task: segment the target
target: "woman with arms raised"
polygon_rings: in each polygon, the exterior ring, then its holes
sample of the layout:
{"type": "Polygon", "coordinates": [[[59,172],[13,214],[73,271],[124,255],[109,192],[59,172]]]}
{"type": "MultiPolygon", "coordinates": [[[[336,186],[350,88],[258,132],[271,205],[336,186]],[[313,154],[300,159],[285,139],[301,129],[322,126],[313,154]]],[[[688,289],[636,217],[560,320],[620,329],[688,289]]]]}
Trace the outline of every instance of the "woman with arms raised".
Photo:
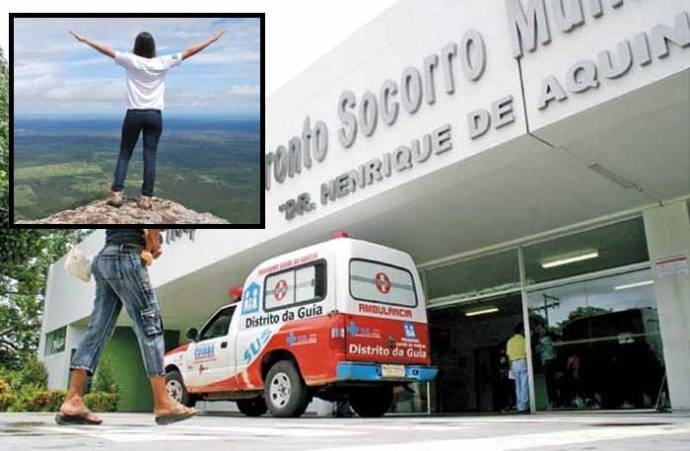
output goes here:
{"type": "Polygon", "coordinates": [[[143,154],[144,170],[142,190],[138,202],[140,208],[151,209],[156,169],[156,158],[158,142],[162,132],[162,112],[164,108],[165,76],[168,70],[217,41],[226,31],[220,30],[206,40],[179,53],[157,57],[154,38],[149,32],[142,32],[137,35],[132,53],[119,52],[101,44],[92,41],[70,30],[70,32],[79,42],[83,42],[101,53],[114,59],[116,63],[125,68],[127,76],[126,92],[128,108],[123,122],[120,149],[108,204],[119,208],[124,202],[122,193],[130,159],[140,134],[143,134],[143,154]]]}

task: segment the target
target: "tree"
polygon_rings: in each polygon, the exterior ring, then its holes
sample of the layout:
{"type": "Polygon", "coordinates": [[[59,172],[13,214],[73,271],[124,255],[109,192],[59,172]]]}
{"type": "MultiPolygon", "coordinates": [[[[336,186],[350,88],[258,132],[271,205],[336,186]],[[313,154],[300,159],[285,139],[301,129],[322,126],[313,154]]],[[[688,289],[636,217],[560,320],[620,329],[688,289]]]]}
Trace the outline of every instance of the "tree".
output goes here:
{"type": "Polygon", "coordinates": [[[37,348],[48,267],[65,253],[69,243],[80,238],[86,232],[78,230],[53,230],[9,229],[9,182],[8,119],[8,72],[2,49],[0,49],[0,233],[0,366],[8,367],[17,366],[35,354],[37,348]]]}
{"type": "Polygon", "coordinates": [[[604,313],[609,313],[613,311],[612,309],[608,309],[592,306],[580,306],[574,310],[569,313],[568,317],[568,321],[574,320],[578,318],[594,316],[604,313]]]}
{"type": "Polygon", "coordinates": [[[3,52],[0,47],[0,215],[3,219],[2,224],[4,228],[5,222],[4,218],[8,215],[8,170],[9,166],[8,149],[8,71],[3,52]]]}

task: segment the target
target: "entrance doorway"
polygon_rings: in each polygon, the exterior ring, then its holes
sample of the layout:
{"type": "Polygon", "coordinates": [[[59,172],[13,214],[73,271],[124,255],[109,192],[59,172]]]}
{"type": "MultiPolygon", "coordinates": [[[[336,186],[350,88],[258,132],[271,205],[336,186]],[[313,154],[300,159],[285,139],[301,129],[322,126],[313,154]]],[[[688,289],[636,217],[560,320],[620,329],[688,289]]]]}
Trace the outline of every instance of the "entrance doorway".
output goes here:
{"type": "Polygon", "coordinates": [[[500,297],[460,303],[436,309],[430,309],[428,313],[432,355],[432,363],[439,368],[439,373],[432,385],[432,413],[484,412],[498,412],[515,405],[514,386],[512,380],[508,379],[507,365],[502,357],[506,342],[512,334],[514,326],[523,320],[520,292],[500,297]]]}

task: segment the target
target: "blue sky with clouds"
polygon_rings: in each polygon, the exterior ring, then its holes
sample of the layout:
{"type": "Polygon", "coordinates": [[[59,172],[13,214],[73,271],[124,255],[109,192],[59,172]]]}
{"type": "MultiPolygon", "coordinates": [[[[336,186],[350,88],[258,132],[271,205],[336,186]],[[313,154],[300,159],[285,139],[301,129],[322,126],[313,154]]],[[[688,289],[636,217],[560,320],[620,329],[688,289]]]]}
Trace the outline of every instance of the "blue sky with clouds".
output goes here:
{"type": "Polygon", "coordinates": [[[110,58],[77,41],[67,31],[71,29],[92,40],[106,45],[116,50],[131,52],[135,36],[141,31],[149,31],[155,37],[158,55],[179,52],[206,39],[222,27],[228,31],[221,39],[200,53],[189,58],[166,74],[166,111],[170,114],[221,114],[231,116],[258,116],[260,97],[260,21],[253,18],[14,18],[14,114],[121,114],[126,110],[125,83],[125,71],[110,58]]]}

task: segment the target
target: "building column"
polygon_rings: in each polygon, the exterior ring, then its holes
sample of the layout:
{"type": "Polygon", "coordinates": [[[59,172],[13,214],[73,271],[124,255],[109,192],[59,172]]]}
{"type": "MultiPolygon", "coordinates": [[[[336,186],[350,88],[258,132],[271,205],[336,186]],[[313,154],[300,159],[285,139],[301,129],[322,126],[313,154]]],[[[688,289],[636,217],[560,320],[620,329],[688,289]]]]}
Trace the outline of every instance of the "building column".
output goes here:
{"type": "Polygon", "coordinates": [[[648,249],[653,271],[655,293],[671,404],[673,410],[690,410],[690,275],[688,268],[690,257],[690,219],[687,202],[683,200],[644,211],[643,215],[648,249]]]}

